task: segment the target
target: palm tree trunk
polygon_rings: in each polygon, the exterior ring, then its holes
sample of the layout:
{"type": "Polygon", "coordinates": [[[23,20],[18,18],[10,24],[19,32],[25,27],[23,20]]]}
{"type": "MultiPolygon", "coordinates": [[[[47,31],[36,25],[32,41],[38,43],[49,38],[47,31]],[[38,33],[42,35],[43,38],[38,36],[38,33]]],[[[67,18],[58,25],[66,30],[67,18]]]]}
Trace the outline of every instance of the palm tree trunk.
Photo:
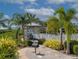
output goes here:
{"type": "Polygon", "coordinates": [[[63,47],[63,42],[62,38],[63,32],[61,27],[60,32],[60,38],[61,46],[60,48],[62,51],[63,47]]]}
{"type": "Polygon", "coordinates": [[[24,24],[22,24],[22,28],[23,34],[23,38],[25,41],[25,30],[24,32],[25,28],[24,24]]]}
{"type": "Polygon", "coordinates": [[[67,49],[66,53],[69,54],[70,54],[70,45],[71,37],[69,33],[67,33],[67,49]]]}
{"type": "Polygon", "coordinates": [[[16,39],[18,39],[19,33],[20,28],[18,28],[16,32],[16,39]]]}
{"type": "Polygon", "coordinates": [[[70,54],[70,43],[67,42],[67,49],[66,53],[69,54],[70,54]]]}

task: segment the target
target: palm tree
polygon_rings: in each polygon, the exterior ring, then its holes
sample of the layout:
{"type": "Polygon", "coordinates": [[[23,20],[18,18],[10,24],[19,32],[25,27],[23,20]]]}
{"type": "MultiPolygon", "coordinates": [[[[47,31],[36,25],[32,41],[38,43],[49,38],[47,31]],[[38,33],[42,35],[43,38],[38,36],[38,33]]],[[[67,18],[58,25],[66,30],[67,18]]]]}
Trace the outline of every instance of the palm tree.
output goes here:
{"type": "MultiPolygon", "coordinates": [[[[25,41],[25,29],[27,29],[27,24],[31,23],[32,22],[38,22],[38,18],[35,17],[37,16],[30,13],[26,13],[22,15],[20,14],[14,14],[13,19],[14,24],[18,25],[19,27],[20,25],[23,31],[23,38],[25,41]]],[[[26,32],[27,32],[27,31],[26,30],[26,32]]]]}
{"type": "Polygon", "coordinates": [[[67,33],[67,53],[70,53],[69,45],[71,40],[72,28],[73,28],[72,25],[71,21],[73,18],[75,14],[76,13],[74,9],[68,9],[66,12],[63,7],[58,9],[57,9],[55,13],[56,15],[57,13],[60,20],[61,28],[62,30],[62,26],[65,30],[66,35],[67,33]]]}

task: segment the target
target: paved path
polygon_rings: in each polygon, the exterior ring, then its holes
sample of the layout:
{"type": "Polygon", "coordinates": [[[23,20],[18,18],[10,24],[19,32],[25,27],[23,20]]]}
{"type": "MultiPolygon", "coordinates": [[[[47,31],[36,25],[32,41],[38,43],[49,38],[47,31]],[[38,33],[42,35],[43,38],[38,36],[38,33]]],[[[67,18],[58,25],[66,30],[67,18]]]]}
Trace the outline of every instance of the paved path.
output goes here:
{"type": "Polygon", "coordinates": [[[20,50],[19,49],[19,54],[20,58],[18,59],[77,59],[77,57],[64,54],[59,52],[55,50],[53,50],[49,48],[41,46],[41,47],[37,49],[37,56],[34,52],[34,48],[30,47],[24,48],[20,50]],[[40,53],[40,54],[39,55],[39,53],[40,53]]]}
{"type": "Polygon", "coordinates": [[[19,59],[28,59],[26,55],[28,54],[26,54],[27,48],[24,48],[18,51],[19,53],[19,59]]]}

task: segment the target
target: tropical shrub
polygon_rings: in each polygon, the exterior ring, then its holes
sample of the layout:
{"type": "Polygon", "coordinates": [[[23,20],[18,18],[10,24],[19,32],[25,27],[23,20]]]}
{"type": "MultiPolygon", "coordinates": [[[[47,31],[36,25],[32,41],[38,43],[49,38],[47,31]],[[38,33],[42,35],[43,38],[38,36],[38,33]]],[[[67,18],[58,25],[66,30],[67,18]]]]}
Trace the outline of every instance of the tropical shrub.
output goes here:
{"type": "MultiPolygon", "coordinates": [[[[73,54],[73,47],[74,45],[78,45],[78,41],[76,40],[71,40],[70,45],[69,43],[70,47],[70,53],[73,54]]],[[[67,41],[65,41],[64,44],[64,49],[67,49],[67,41]]]]}
{"type": "Polygon", "coordinates": [[[33,43],[31,40],[27,40],[27,44],[28,46],[32,46],[32,42],[33,43]]]}
{"type": "Polygon", "coordinates": [[[10,38],[15,39],[15,35],[16,31],[14,30],[8,30],[0,34],[0,38],[5,37],[5,38],[8,37],[12,37],[10,38]]]}
{"type": "Polygon", "coordinates": [[[39,45],[40,43],[42,45],[45,41],[45,39],[40,39],[39,41],[39,45]]]}
{"type": "Polygon", "coordinates": [[[47,40],[44,42],[44,46],[54,49],[59,50],[60,48],[60,42],[58,40],[52,39],[51,40],[47,40]]]}
{"type": "Polygon", "coordinates": [[[78,45],[74,45],[73,48],[73,53],[76,55],[78,55],[78,45]]]}
{"type": "Polygon", "coordinates": [[[21,41],[23,40],[20,39],[16,41],[19,48],[20,47],[27,47],[28,46],[28,42],[25,40],[21,41]]]}
{"type": "Polygon", "coordinates": [[[28,45],[26,40],[22,41],[22,43],[23,47],[27,47],[28,45]]]}
{"type": "Polygon", "coordinates": [[[4,38],[0,39],[0,59],[16,59],[17,53],[17,46],[15,41],[9,38],[4,38]]]}

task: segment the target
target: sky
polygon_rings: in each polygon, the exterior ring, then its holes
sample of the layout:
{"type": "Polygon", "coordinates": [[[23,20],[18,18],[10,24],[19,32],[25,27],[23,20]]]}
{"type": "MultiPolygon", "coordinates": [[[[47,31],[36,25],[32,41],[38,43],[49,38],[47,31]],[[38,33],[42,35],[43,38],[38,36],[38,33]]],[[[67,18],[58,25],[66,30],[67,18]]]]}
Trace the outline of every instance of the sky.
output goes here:
{"type": "MultiPolygon", "coordinates": [[[[64,7],[65,9],[66,10],[70,8],[75,8],[77,11],[78,7],[77,9],[78,5],[77,6],[78,2],[77,0],[0,0],[0,12],[3,12],[5,17],[8,18],[13,17],[11,16],[15,13],[21,13],[22,14],[27,12],[32,13],[37,15],[37,17],[44,21],[47,20],[48,17],[53,15],[56,9],[60,7],[64,7]]],[[[76,15],[77,15],[77,14],[76,13],[76,15]]]]}

